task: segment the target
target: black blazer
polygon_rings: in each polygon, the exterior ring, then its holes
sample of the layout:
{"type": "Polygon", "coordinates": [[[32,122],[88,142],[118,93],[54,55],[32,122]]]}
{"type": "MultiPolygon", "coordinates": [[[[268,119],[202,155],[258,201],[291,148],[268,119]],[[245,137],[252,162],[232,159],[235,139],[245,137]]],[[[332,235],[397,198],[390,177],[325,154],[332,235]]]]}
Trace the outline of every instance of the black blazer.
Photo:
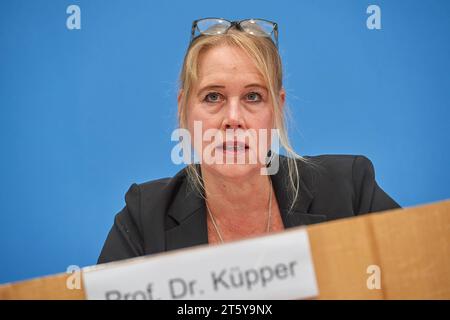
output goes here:
{"type": "MultiPolygon", "coordinates": [[[[103,263],[208,243],[205,201],[188,187],[186,173],[184,169],[172,178],[167,178],[144,183],[131,185],[125,196],[126,205],[116,216],[97,263],[103,263]]],[[[318,223],[373,212],[401,207],[376,184],[373,165],[369,159],[363,156],[351,155],[322,155],[320,156],[306,157],[316,165],[307,164],[297,160],[300,176],[300,187],[299,196],[292,211],[288,214],[290,204],[287,189],[287,175],[286,158],[280,155],[280,164],[278,173],[271,176],[275,194],[281,213],[283,223],[285,228],[318,223]]]]}

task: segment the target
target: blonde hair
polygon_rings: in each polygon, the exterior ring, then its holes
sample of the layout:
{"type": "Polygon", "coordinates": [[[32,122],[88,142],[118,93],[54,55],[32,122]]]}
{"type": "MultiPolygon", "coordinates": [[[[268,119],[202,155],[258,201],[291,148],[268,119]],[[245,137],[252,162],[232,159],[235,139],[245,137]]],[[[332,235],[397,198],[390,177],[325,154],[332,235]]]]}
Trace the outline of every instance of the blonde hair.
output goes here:
{"type": "MultiPolygon", "coordinates": [[[[222,45],[227,45],[234,46],[241,49],[251,57],[267,85],[273,108],[273,127],[279,130],[280,145],[286,150],[289,179],[288,187],[290,190],[291,205],[289,211],[292,209],[299,195],[299,173],[296,161],[297,158],[301,161],[308,162],[307,160],[296,153],[291,146],[288,138],[286,126],[285,112],[280,104],[279,97],[279,93],[282,88],[282,65],[278,50],[273,42],[269,37],[255,36],[231,27],[226,34],[214,35],[200,36],[193,41],[186,52],[179,80],[179,86],[183,93],[180,100],[178,114],[180,128],[187,128],[187,106],[189,97],[193,88],[194,83],[198,80],[198,64],[200,54],[212,48],[222,45]]],[[[205,198],[205,189],[199,168],[194,164],[189,164],[186,169],[189,182],[201,197],[205,198]]]]}

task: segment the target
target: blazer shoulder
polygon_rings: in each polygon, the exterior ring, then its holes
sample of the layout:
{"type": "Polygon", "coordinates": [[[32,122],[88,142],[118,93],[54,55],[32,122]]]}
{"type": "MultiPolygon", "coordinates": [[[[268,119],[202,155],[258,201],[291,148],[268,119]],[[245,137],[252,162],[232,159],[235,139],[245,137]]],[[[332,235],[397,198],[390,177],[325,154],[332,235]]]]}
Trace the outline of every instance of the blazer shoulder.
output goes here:
{"type": "Polygon", "coordinates": [[[339,154],[324,154],[326,155],[309,156],[305,157],[306,161],[306,169],[303,174],[304,179],[317,200],[324,203],[333,203],[337,205],[327,210],[340,211],[358,211],[358,205],[357,200],[359,197],[364,185],[375,181],[375,175],[372,163],[366,156],[361,155],[339,154]]]}
{"type": "Polygon", "coordinates": [[[311,183],[314,187],[315,193],[322,202],[328,202],[342,205],[342,211],[346,211],[345,207],[351,206],[354,214],[360,214],[398,208],[400,207],[390,196],[383,191],[376,181],[374,165],[370,159],[363,155],[329,154],[305,158],[311,163],[311,170],[305,170],[313,173],[310,175],[316,177],[315,183],[311,183]]]}
{"type": "MultiPolygon", "coordinates": [[[[125,200],[127,207],[131,207],[135,210],[129,210],[136,215],[139,215],[157,211],[157,207],[161,207],[170,202],[174,192],[177,192],[180,185],[184,180],[185,175],[182,171],[172,177],[169,177],[152,180],[141,183],[133,183],[126,193],[125,200]]],[[[137,220],[141,220],[140,216],[137,220]]]]}
{"type": "Polygon", "coordinates": [[[167,177],[166,178],[162,178],[154,180],[152,180],[140,183],[133,183],[130,188],[129,192],[133,190],[134,189],[138,189],[141,194],[141,196],[154,195],[155,195],[155,193],[161,192],[170,182],[173,178],[167,177]]]}
{"type": "Polygon", "coordinates": [[[353,154],[324,154],[320,155],[310,156],[308,155],[303,157],[311,161],[319,163],[324,163],[328,165],[340,166],[341,165],[351,163],[357,159],[364,159],[364,161],[372,162],[370,160],[370,159],[363,155],[353,154]]]}
{"type": "Polygon", "coordinates": [[[170,182],[171,178],[160,178],[162,179],[153,180],[142,183],[132,183],[125,195],[125,203],[132,213],[139,213],[142,206],[142,201],[149,198],[149,197],[153,198],[158,197],[164,188],[170,182]]]}
{"type": "Polygon", "coordinates": [[[342,179],[349,182],[356,182],[360,177],[369,178],[374,178],[375,176],[374,167],[371,160],[367,157],[363,155],[337,154],[323,154],[325,155],[309,156],[305,156],[306,162],[308,166],[313,172],[324,173],[326,177],[334,181],[343,181],[342,179]]]}
{"type": "Polygon", "coordinates": [[[140,235],[143,231],[142,222],[142,211],[150,204],[155,203],[154,199],[160,198],[164,188],[171,178],[163,178],[161,179],[153,180],[138,184],[134,183],[129,187],[125,194],[125,207],[115,216],[115,224],[122,227],[128,234],[128,230],[138,231],[140,235]]]}

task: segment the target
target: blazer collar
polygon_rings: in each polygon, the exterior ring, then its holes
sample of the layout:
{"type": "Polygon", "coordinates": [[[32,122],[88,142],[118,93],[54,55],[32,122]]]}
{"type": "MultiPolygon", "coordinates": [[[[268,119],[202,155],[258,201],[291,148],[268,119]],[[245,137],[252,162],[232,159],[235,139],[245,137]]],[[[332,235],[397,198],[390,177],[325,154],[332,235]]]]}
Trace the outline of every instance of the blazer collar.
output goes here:
{"type": "MultiPolygon", "coordinates": [[[[204,200],[188,186],[186,176],[181,179],[172,179],[181,183],[178,187],[178,191],[168,210],[168,215],[174,219],[179,225],[167,231],[166,232],[166,250],[176,249],[201,244],[208,243],[206,217],[206,208],[204,200]]],[[[305,164],[297,160],[300,178],[299,192],[298,197],[289,213],[291,202],[291,194],[289,190],[289,177],[286,157],[280,155],[279,169],[277,173],[271,176],[272,182],[276,197],[281,213],[284,227],[287,228],[315,223],[325,220],[326,216],[318,215],[308,214],[312,201],[314,197],[311,189],[312,179],[310,168],[305,164]]],[[[181,170],[175,177],[185,175],[185,170],[181,170]]]]}

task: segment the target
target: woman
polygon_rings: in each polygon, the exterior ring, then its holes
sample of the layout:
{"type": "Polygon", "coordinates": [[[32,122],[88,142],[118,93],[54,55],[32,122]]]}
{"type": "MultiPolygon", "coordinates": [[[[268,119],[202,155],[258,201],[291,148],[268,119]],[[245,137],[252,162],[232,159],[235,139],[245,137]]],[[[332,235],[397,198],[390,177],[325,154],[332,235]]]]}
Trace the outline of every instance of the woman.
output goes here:
{"type": "Polygon", "coordinates": [[[213,142],[204,140],[204,135],[195,136],[195,125],[201,123],[203,133],[212,129],[224,134],[208,155],[200,151],[200,163],[190,164],[173,177],[131,186],[125,197],[126,205],[117,216],[97,262],[102,263],[202,244],[216,244],[280,231],[286,228],[316,223],[400,207],[376,183],[372,163],[365,156],[341,155],[326,155],[302,158],[291,149],[284,125],[285,92],[282,85],[282,68],[277,46],[278,31],[276,23],[259,19],[252,19],[233,22],[222,19],[209,18],[194,21],[191,40],[181,71],[178,101],[180,127],[185,129],[194,136],[194,149],[198,152],[198,145],[204,150],[213,142]],[[286,152],[286,156],[279,156],[272,148],[273,135],[238,135],[247,132],[264,132],[271,129],[277,129],[279,142],[286,152]],[[257,161],[248,161],[253,156],[269,149],[267,156],[257,161]],[[270,173],[260,170],[269,168],[274,162],[274,155],[278,164],[270,173]],[[222,160],[235,159],[243,155],[244,164],[222,160]],[[212,157],[223,161],[210,161],[212,157]]]}

